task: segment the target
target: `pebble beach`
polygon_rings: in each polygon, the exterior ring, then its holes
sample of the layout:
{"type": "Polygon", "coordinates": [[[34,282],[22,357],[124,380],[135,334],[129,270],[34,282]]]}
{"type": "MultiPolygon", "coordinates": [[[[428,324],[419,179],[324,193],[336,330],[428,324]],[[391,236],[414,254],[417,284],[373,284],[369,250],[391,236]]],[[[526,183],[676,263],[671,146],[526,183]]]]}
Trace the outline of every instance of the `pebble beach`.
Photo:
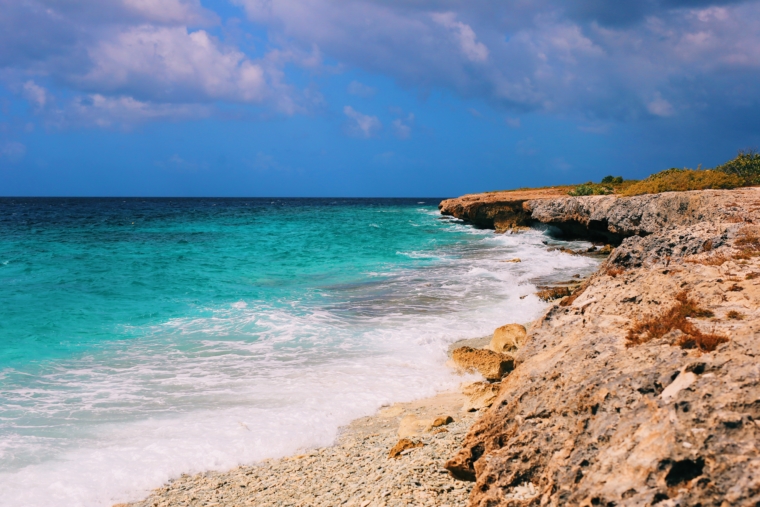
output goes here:
{"type": "Polygon", "coordinates": [[[470,426],[478,418],[478,412],[462,412],[465,396],[457,392],[450,392],[414,402],[394,404],[369,417],[358,419],[344,429],[335,446],[308,450],[294,456],[270,460],[221,472],[207,472],[194,475],[184,475],[155,490],[144,500],[128,504],[119,504],[113,507],[238,506],[346,506],[369,507],[412,505],[447,507],[465,506],[473,483],[455,480],[442,465],[456,453],[470,426]],[[417,446],[404,450],[395,458],[388,454],[400,440],[400,432],[417,446]],[[434,428],[424,428],[424,421],[450,417],[454,421],[434,428]]]}

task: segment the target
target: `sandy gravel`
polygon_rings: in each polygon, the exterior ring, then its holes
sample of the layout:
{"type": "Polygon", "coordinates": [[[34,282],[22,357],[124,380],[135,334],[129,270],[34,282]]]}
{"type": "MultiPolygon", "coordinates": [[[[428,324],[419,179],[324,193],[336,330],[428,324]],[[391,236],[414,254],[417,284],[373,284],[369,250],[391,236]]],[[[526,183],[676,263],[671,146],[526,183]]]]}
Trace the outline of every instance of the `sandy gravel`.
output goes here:
{"type": "Polygon", "coordinates": [[[239,467],[229,471],[184,475],[155,490],[147,499],[131,504],[122,504],[118,507],[231,506],[407,506],[411,505],[449,507],[466,505],[472,483],[455,481],[443,467],[445,461],[456,453],[469,427],[479,414],[460,411],[466,397],[458,393],[445,393],[431,398],[387,407],[374,416],[358,419],[344,429],[335,446],[310,450],[296,456],[239,467]],[[422,442],[423,446],[405,451],[396,459],[388,457],[389,450],[399,441],[398,430],[402,419],[434,419],[443,416],[451,416],[455,422],[408,437],[415,442],[422,442]]]}

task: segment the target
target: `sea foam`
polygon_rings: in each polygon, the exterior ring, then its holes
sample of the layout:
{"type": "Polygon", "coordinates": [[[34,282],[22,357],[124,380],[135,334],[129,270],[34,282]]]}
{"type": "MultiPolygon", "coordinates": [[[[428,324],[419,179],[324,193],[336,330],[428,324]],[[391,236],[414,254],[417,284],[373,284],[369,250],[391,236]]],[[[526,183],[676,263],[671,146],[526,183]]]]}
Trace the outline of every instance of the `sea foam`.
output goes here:
{"type": "Polygon", "coordinates": [[[429,208],[420,208],[412,221],[427,228],[434,219],[437,237],[465,234],[467,239],[417,250],[400,250],[397,256],[424,261],[420,264],[381,263],[350,281],[330,279],[309,297],[219,301],[199,308],[189,316],[177,316],[139,328],[132,338],[99,343],[78,354],[22,369],[3,370],[4,430],[1,442],[0,497],[6,506],[102,506],[137,499],[178,474],[228,468],[332,443],[340,426],[392,402],[410,400],[455,387],[463,380],[445,366],[447,346],[456,340],[487,335],[501,324],[534,320],[547,306],[535,296],[535,279],[567,278],[570,273],[589,274],[597,263],[590,258],[548,251],[544,242],[557,242],[541,230],[510,236],[475,230],[454,220],[441,221],[429,208]],[[502,262],[515,257],[523,259],[519,264],[502,262]]]}

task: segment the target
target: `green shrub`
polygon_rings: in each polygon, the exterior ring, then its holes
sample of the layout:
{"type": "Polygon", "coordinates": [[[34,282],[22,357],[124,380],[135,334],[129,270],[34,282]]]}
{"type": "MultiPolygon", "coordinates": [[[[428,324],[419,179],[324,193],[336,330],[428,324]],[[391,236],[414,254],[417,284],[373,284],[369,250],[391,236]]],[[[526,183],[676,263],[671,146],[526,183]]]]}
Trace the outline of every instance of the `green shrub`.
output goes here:
{"type": "Polygon", "coordinates": [[[568,195],[575,196],[602,195],[608,195],[614,193],[614,189],[610,186],[600,184],[596,184],[592,182],[588,182],[577,186],[571,189],[568,193],[568,195]]]}
{"type": "Polygon", "coordinates": [[[622,176],[615,176],[609,175],[604,177],[601,181],[602,184],[622,184],[624,180],[622,176]]]}
{"type": "Polygon", "coordinates": [[[643,180],[632,185],[624,190],[622,194],[627,196],[657,193],[671,191],[682,191],[712,189],[729,189],[742,186],[742,180],[739,176],[715,170],[699,170],[671,168],[667,170],[654,174],[643,180]]]}
{"type": "Polygon", "coordinates": [[[740,150],[736,158],[717,167],[713,170],[739,177],[742,181],[742,186],[760,185],[760,153],[754,150],[740,150]]]}

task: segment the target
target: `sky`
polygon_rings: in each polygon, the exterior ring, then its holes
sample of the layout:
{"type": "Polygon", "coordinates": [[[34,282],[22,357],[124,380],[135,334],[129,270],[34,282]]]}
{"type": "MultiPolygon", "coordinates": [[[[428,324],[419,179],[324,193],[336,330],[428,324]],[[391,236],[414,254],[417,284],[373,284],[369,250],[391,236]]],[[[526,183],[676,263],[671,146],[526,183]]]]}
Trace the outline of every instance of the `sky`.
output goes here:
{"type": "Polygon", "coordinates": [[[0,196],[413,196],[446,197],[470,192],[595,181],[608,174],[637,178],[671,167],[712,167],[735,156],[737,150],[760,147],[760,1],[651,0],[0,0],[0,196]]]}

